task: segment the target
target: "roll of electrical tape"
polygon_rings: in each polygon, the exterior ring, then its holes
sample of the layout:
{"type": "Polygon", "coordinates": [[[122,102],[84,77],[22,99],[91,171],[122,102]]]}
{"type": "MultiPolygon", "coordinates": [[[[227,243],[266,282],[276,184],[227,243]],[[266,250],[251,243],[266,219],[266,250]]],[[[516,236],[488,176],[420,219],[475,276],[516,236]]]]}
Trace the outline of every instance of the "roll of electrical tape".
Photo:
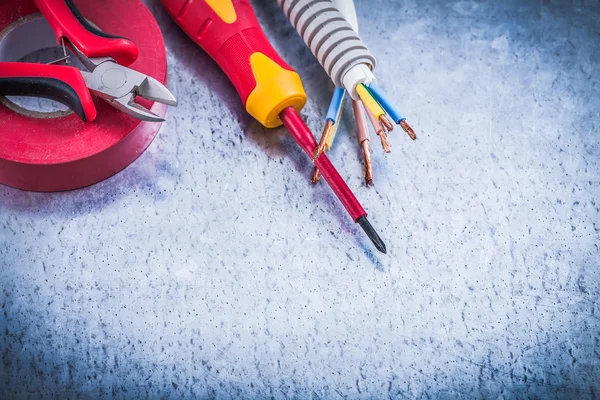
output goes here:
{"type": "MultiPolygon", "coordinates": [[[[139,157],[152,141],[160,127],[159,123],[142,122],[118,111],[100,99],[94,100],[98,113],[97,119],[92,123],[83,122],[76,114],[63,112],[44,114],[23,110],[5,99],[0,104],[0,183],[20,189],[35,191],[61,191],[79,188],[99,182],[119,172],[139,157]]],[[[153,77],[162,83],[166,80],[166,53],[164,41],[156,21],[150,12],[140,0],[75,0],[76,5],[85,17],[105,32],[127,38],[136,43],[139,49],[139,58],[129,67],[153,77]]],[[[13,44],[0,40],[0,61],[16,61],[30,52],[57,45],[55,36],[32,0],[5,1],[0,10],[0,36],[13,44]],[[35,32],[27,31],[29,26],[37,26],[35,32]]],[[[139,103],[164,118],[166,105],[143,100],[139,103]]]]}

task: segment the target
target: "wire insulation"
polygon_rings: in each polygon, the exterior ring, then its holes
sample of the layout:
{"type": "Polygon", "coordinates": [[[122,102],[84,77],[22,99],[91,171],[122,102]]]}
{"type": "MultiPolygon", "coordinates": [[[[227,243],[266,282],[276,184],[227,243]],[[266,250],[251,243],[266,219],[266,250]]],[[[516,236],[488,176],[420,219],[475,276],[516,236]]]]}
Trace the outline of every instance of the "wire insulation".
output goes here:
{"type": "Polygon", "coordinates": [[[337,134],[339,125],[340,125],[342,115],[344,106],[345,94],[346,94],[345,90],[342,89],[342,97],[337,110],[336,117],[336,122],[331,129],[329,137],[327,138],[326,145],[328,151],[332,146],[337,134]]]}
{"type": "Polygon", "coordinates": [[[361,100],[353,100],[352,105],[356,123],[357,131],[357,138],[360,144],[365,140],[369,140],[369,132],[367,124],[367,120],[363,108],[361,100]]]}
{"type": "Polygon", "coordinates": [[[381,89],[374,83],[372,83],[367,88],[373,97],[384,109],[389,115],[393,121],[397,124],[406,119],[401,113],[397,107],[389,100],[381,89]]]}
{"type": "Polygon", "coordinates": [[[386,114],[384,110],[380,105],[373,97],[364,84],[359,84],[356,89],[360,97],[364,104],[378,120],[386,114]]]}
{"type": "Polygon", "coordinates": [[[326,118],[326,120],[331,120],[335,125],[338,119],[344,98],[345,94],[345,90],[342,88],[336,87],[333,93],[329,106],[326,118]]]}

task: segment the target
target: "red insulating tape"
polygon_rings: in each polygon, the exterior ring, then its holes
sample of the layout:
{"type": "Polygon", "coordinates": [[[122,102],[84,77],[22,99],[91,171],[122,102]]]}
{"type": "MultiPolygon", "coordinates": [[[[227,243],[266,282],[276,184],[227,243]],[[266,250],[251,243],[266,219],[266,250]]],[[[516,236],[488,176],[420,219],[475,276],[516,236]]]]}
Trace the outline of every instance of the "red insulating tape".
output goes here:
{"type": "MultiPolygon", "coordinates": [[[[86,123],[73,113],[63,117],[47,119],[29,117],[16,112],[0,103],[0,183],[24,190],[39,191],[64,191],[91,185],[112,176],[133,162],[149,145],[160,128],[160,124],[140,121],[117,111],[102,100],[94,100],[99,115],[93,123],[86,123]]],[[[83,15],[105,32],[130,39],[139,47],[139,58],[129,67],[153,77],[163,84],[166,80],[166,52],[163,37],[153,16],[140,0],[75,0],[76,5],[83,15]]],[[[33,0],[17,0],[6,2],[0,8],[0,32],[18,19],[39,12],[33,0]]],[[[166,105],[142,100],[141,104],[159,115],[164,116],[166,112],[166,105]]]]}

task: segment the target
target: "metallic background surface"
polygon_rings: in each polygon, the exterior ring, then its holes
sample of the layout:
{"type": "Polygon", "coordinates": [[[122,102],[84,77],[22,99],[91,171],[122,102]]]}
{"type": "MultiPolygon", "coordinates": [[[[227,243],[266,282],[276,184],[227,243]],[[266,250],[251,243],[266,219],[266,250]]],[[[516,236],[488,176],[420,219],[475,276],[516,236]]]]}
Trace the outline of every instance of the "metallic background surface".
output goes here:
{"type": "MultiPolygon", "coordinates": [[[[374,188],[363,187],[361,155],[348,106],[331,158],[369,211],[371,221],[388,244],[388,255],[378,254],[324,184],[310,186],[311,163],[283,129],[265,131],[247,116],[232,87],[214,64],[170,20],[156,0],[148,0],[167,40],[170,68],[170,87],[180,102],[147,152],[122,173],[93,187],[68,193],[36,194],[0,187],[0,398],[482,398],[598,398],[600,394],[600,144],[600,5],[598,1],[426,1],[357,0],[362,36],[377,57],[380,84],[398,103],[421,137],[414,144],[401,132],[391,134],[392,153],[386,156],[373,139],[374,188]]],[[[265,30],[285,59],[302,75],[310,100],[303,114],[310,127],[319,133],[331,91],[329,80],[272,0],[253,1],[265,30]]]]}

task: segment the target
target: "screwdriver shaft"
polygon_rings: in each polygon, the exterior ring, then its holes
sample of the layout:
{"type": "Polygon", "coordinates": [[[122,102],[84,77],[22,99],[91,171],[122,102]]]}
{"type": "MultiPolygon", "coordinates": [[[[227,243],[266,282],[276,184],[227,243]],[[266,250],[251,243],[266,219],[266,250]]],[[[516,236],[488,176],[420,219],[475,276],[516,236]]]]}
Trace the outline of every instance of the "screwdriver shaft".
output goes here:
{"type": "Polygon", "coordinates": [[[361,216],[367,216],[366,212],[335,168],[325,153],[321,154],[318,158],[313,158],[314,149],[317,147],[317,143],[312,133],[294,108],[289,107],[280,112],[280,117],[286,127],[290,132],[296,141],[303,149],[312,160],[352,218],[355,223],[361,216]]]}

